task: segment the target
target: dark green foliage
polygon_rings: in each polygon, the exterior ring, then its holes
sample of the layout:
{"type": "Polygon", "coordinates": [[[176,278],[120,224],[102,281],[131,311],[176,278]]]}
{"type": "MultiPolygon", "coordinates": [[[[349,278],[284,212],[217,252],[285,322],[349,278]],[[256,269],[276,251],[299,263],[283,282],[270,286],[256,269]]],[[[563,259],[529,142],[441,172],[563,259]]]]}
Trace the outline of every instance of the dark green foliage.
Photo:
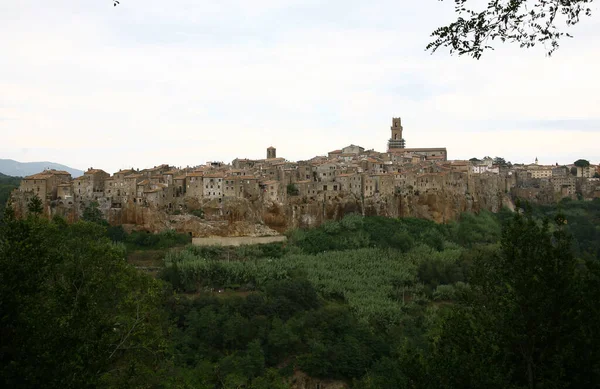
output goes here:
{"type": "Polygon", "coordinates": [[[125,246],[131,249],[170,247],[189,243],[190,236],[169,231],[158,234],[139,232],[128,234],[120,227],[103,227],[94,223],[69,224],[58,216],[50,222],[34,217],[20,223],[9,217],[0,242],[0,262],[2,382],[9,387],[47,387],[242,388],[287,389],[300,371],[314,378],[343,380],[355,388],[456,388],[593,387],[600,378],[600,310],[596,301],[600,291],[600,267],[595,250],[599,202],[561,201],[566,222],[542,224],[543,217],[555,214],[555,207],[525,207],[532,216],[519,216],[505,209],[498,214],[463,215],[457,222],[442,225],[419,219],[390,219],[352,215],[314,229],[291,232],[287,243],[234,247],[185,246],[167,252],[161,276],[174,290],[164,295],[155,281],[136,272],[124,262],[125,246]],[[123,330],[136,326],[120,349],[123,330]],[[169,315],[171,326],[166,339],[164,315],[169,315]],[[144,310],[143,321],[138,321],[137,306],[144,310]],[[569,231],[574,234],[574,250],[570,245],[569,231]]]}
{"type": "Polygon", "coordinates": [[[290,196],[297,196],[299,195],[299,191],[296,185],[291,183],[289,184],[288,184],[286,188],[287,190],[287,194],[290,196]]]}
{"type": "Polygon", "coordinates": [[[455,283],[465,281],[468,267],[468,264],[464,262],[449,261],[438,258],[429,258],[422,261],[418,269],[418,277],[421,282],[430,287],[431,292],[439,285],[446,285],[455,283]]]}
{"type": "Polygon", "coordinates": [[[14,189],[18,188],[20,183],[21,179],[20,177],[13,177],[5,175],[0,172],[0,218],[1,220],[4,214],[4,210],[9,198],[11,193],[14,189]]]}
{"type": "Polygon", "coordinates": [[[493,160],[493,164],[501,167],[505,167],[510,165],[510,162],[507,163],[505,159],[501,157],[495,157],[493,160]]]}
{"type": "Polygon", "coordinates": [[[36,195],[32,196],[34,197],[31,197],[27,204],[27,209],[30,215],[41,215],[43,212],[43,203],[41,199],[36,195]]]}
{"type": "Polygon", "coordinates": [[[125,242],[127,237],[127,234],[121,225],[117,225],[119,226],[108,226],[107,228],[107,232],[106,234],[108,238],[114,242],[125,242]]]}
{"type": "Polygon", "coordinates": [[[578,159],[578,160],[574,162],[574,164],[576,167],[580,167],[585,168],[583,167],[588,167],[590,166],[590,162],[587,160],[582,159],[578,159]]]}
{"type": "MultiPolygon", "coordinates": [[[[134,249],[163,249],[191,243],[191,238],[189,234],[182,233],[178,233],[172,230],[166,230],[157,234],[153,234],[145,231],[134,231],[127,235],[124,240],[128,247],[134,249]]],[[[118,237],[122,237],[119,231],[109,230],[112,235],[118,237]]]]}
{"type": "Polygon", "coordinates": [[[577,168],[575,167],[571,167],[570,172],[571,175],[576,176],[577,176],[577,168]]]}
{"type": "Polygon", "coordinates": [[[291,242],[305,252],[314,254],[327,251],[355,249],[369,247],[395,248],[404,251],[410,250],[416,243],[421,242],[439,250],[443,249],[446,228],[428,220],[411,218],[395,219],[380,217],[373,217],[363,218],[358,215],[350,215],[339,221],[328,221],[318,228],[307,230],[299,230],[293,233],[290,237],[291,242]]]}
{"type": "Polygon", "coordinates": [[[570,248],[571,239],[564,229],[565,220],[562,215],[557,216],[553,233],[548,222],[540,223],[531,216],[515,215],[503,232],[501,250],[497,255],[481,256],[474,261],[470,281],[471,287],[461,303],[455,306],[440,322],[440,333],[435,343],[435,351],[431,358],[442,387],[574,387],[594,387],[600,378],[600,359],[597,352],[600,330],[596,324],[600,316],[582,321],[582,316],[597,315],[598,309],[589,310],[588,295],[600,292],[597,285],[596,261],[584,267],[578,266],[570,248]]]}
{"type": "Polygon", "coordinates": [[[458,224],[451,225],[454,227],[454,233],[453,237],[456,242],[463,246],[472,247],[477,244],[484,244],[497,242],[499,240],[501,233],[501,227],[497,217],[491,213],[486,211],[482,211],[477,215],[469,213],[462,213],[458,224]]]}
{"type": "Polygon", "coordinates": [[[108,225],[107,221],[103,217],[102,212],[100,211],[98,202],[92,201],[85,207],[82,216],[82,220],[102,225],[108,225]]]}
{"type": "Polygon", "coordinates": [[[202,209],[198,209],[196,210],[192,210],[190,213],[195,216],[200,217],[198,218],[204,219],[204,210],[202,209]]]}
{"type": "MultiPolygon", "coordinates": [[[[575,201],[565,197],[559,204],[558,208],[565,217],[567,222],[563,228],[573,236],[573,241],[572,248],[575,255],[579,257],[600,259],[600,199],[595,199],[592,201],[575,201]]],[[[540,219],[547,217],[552,217],[558,207],[547,205],[530,204],[531,210],[534,216],[540,219]]]]}
{"type": "Polygon", "coordinates": [[[160,284],[125,264],[123,247],[113,246],[104,236],[104,230],[95,224],[83,222],[69,225],[57,217],[50,222],[42,218],[31,218],[22,221],[10,220],[0,229],[0,299],[2,310],[0,321],[0,348],[1,352],[0,373],[2,387],[35,388],[67,388],[148,386],[156,378],[164,353],[163,314],[159,308],[161,292],[160,284]]]}

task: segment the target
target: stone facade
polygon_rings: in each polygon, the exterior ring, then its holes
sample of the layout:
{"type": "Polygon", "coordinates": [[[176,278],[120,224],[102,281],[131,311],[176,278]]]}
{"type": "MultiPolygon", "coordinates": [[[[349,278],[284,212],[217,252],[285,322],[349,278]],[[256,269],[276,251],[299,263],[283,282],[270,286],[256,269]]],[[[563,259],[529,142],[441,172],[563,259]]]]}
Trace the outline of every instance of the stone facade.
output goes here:
{"type": "MultiPolygon", "coordinates": [[[[75,220],[91,202],[97,202],[108,222],[144,226],[167,226],[176,214],[202,209],[207,220],[232,222],[246,220],[270,225],[280,228],[316,225],[330,218],[337,218],[351,212],[399,217],[408,216],[427,217],[441,222],[453,219],[463,211],[486,209],[497,211],[512,196],[538,201],[553,201],[565,197],[582,196],[589,199],[600,192],[600,184],[589,176],[595,167],[572,174],[571,167],[528,165],[516,165],[511,168],[494,166],[491,157],[475,163],[467,161],[447,161],[446,148],[415,148],[393,147],[382,153],[352,144],[306,161],[291,162],[276,156],[275,147],[268,147],[266,159],[236,159],[230,164],[212,162],[193,168],[180,169],[165,164],[142,170],[121,170],[111,175],[99,169],[90,169],[73,181],[67,172],[48,170],[23,179],[20,188],[13,193],[13,204],[23,216],[26,212],[26,203],[35,194],[44,201],[46,215],[69,215],[69,220],[75,220]]],[[[403,128],[399,118],[393,118],[392,140],[403,139],[403,128]]]]}

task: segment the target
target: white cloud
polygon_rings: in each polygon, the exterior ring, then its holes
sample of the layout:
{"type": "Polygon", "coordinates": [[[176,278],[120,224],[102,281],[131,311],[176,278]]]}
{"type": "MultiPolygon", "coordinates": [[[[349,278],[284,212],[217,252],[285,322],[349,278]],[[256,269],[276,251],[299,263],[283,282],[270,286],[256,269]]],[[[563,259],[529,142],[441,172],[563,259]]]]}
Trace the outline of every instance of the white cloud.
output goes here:
{"type": "Polygon", "coordinates": [[[433,56],[423,51],[430,31],[453,16],[446,2],[383,1],[373,4],[361,2],[273,1],[244,2],[232,0],[206,4],[190,0],[169,2],[125,0],[116,9],[102,1],[88,2],[23,0],[0,6],[0,34],[15,38],[0,41],[0,128],[3,140],[1,155],[19,160],[52,160],[77,167],[97,166],[112,171],[122,167],[151,166],[158,164],[193,165],[216,159],[227,161],[239,157],[261,157],[269,144],[278,147],[278,154],[291,159],[305,159],[351,143],[384,150],[392,116],[403,116],[408,146],[448,146],[449,156],[504,155],[515,161],[545,155],[571,159],[572,153],[600,161],[600,153],[589,146],[600,131],[586,131],[586,142],[578,142],[575,129],[561,128],[545,131],[518,126],[493,132],[485,123],[527,120],[598,119],[600,79],[594,76],[600,55],[593,51],[600,29],[583,20],[574,40],[565,43],[552,59],[544,57],[543,49],[526,51],[504,46],[479,61],[449,56],[441,51],[433,56]],[[518,146],[505,139],[519,138],[518,146]]]}

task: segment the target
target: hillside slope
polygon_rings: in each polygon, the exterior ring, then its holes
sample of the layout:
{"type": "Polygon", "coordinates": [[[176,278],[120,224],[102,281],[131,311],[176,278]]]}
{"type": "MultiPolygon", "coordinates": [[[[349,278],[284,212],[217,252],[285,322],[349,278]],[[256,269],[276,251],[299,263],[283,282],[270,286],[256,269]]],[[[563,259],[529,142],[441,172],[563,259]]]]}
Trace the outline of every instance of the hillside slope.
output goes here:
{"type": "Polygon", "coordinates": [[[18,187],[21,180],[21,177],[13,177],[5,175],[0,172],[0,218],[2,217],[6,203],[9,197],[12,190],[18,187]]]}
{"type": "Polygon", "coordinates": [[[10,159],[0,159],[0,173],[10,176],[19,177],[23,177],[41,172],[45,169],[49,169],[64,170],[68,172],[75,178],[83,175],[83,171],[64,165],[52,162],[45,161],[37,162],[20,162],[10,159]]]}

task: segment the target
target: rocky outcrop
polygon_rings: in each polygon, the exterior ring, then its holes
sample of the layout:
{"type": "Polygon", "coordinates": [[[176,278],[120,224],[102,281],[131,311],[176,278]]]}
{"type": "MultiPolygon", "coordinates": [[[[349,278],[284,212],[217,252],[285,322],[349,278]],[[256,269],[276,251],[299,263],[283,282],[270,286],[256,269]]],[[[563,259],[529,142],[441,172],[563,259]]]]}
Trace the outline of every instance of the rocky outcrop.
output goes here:
{"type": "MultiPolygon", "coordinates": [[[[171,229],[197,237],[224,236],[273,236],[294,228],[307,228],[317,226],[328,220],[338,220],[351,213],[358,213],[366,216],[403,217],[413,217],[429,219],[441,223],[457,219],[462,212],[478,212],[482,210],[497,212],[503,206],[512,207],[512,202],[507,192],[507,178],[496,174],[469,175],[452,173],[448,175],[431,177],[427,180],[415,181],[415,186],[397,187],[385,194],[378,193],[366,198],[345,192],[322,194],[310,198],[298,196],[287,196],[282,203],[261,198],[254,200],[238,198],[200,199],[188,198],[169,209],[159,209],[155,207],[129,201],[116,208],[108,201],[97,200],[99,209],[111,225],[124,225],[129,231],[134,229],[155,232],[171,229]]],[[[48,203],[48,216],[61,215],[73,222],[83,214],[86,203],[78,203],[68,206],[59,202],[48,203]]]]}

